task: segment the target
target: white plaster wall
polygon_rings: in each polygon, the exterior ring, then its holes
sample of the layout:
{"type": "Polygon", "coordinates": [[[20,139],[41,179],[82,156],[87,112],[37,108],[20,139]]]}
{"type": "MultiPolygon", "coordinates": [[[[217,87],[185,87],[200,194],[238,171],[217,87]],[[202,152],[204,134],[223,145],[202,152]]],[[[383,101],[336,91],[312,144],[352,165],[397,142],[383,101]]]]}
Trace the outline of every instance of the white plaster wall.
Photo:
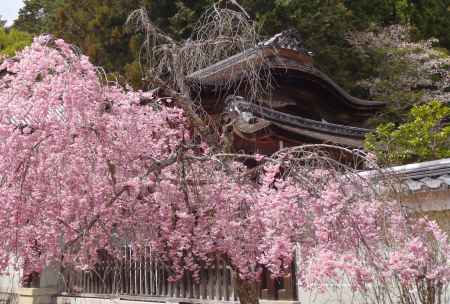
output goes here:
{"type": "Polygon", "coordinates": [[[299,290],[299,302],[302,304],[363,304],[366,302],[361,297],[361,295],[352,292],[351,289],[346,286],[339,286],[341,287],[336,287],[323,293],[315,291],[299,290]]]}
{"type": "MultiPolygon", "coordinates": [[[[14,266],[15,262],[11,262],[11,265],[6,269],[4,273],[0,275],[0,293],[4,294],[9,293],[15,293],[20,286],[20,282],[22,274],[22,272],[18,270],[14,266]]],[[[41,288],[57,288],[57,283],[58,277],[57,272],[54,267],[46,267],[42,273],[41,272],[40,285],[41,288]]]]}
{"type": "Polygon", "coordinates": [[[443,191],[433,191],[412,193],[408,195],[405,195],[402,199],[402,205],[421,212],[440,211],[445,211],[450,210],[450,190],[443,191]]]}
{"type": "Polygon", "coordinates": [[[15,269],[14,264],[15,263],[11,262],[11,265],[6,269],[4,273],[0,275],[0,293],[15,293],[18,288],[19,288],[20,282],[21,273],[17,270],[15,269]]]}
{"type": "Polygon", "coordinates": [[[46,267],[42,272],[40,276],[40,288],[52,288],[56,289],[58,286],[58,280],[59,276],[58,267],[57,265],[51,265],[53,266],[46,267]]]}

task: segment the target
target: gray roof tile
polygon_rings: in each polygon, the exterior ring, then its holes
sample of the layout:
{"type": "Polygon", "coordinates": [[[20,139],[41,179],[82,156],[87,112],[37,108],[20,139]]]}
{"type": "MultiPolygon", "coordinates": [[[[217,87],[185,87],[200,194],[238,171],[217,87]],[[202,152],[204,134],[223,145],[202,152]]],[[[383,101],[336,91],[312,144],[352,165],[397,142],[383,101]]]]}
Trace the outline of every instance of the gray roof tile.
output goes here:
{"type": "Polygon", "coordinates": [[[399,179],[406,187],[410,191],[415,192],[422,191],[445,190],[450,190],[450,159],[444,159],[419,163],[410,164],[402,166],[397,166],[376,171],[377,170],[362,172],[363,176],[379,179],[383,179],[387,177],[399,179]]]}

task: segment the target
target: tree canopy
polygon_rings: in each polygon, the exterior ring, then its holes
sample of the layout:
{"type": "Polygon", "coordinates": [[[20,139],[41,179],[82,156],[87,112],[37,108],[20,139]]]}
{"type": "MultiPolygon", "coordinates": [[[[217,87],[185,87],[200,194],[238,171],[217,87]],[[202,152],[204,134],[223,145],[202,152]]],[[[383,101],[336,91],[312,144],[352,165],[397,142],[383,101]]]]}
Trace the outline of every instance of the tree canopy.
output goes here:
{"type": "Polygon", "coordinates": [[[410,111],[407,121],[397,126],[393,123],[387,123],[379,125],[374,133],[370,134],[366,140],[366,148],[376,153],[381,163],[386,165],[432,160],[450,157],[450,127],[449,123],[450,113],[450,107],[438,101],[433,101],[426,104],[414,106],[410,111]]]}
{"type": "Polygon", "coordinates": [[[7,56],[14,56],[16,52],[22,49],[26,46],[30,44],[32,40],[32,36],[29,33],[16,30],[17,29],[5,29],[4,27],[0,27],[0,54],[7,56]]]}
{"type": "Polygon", "coordinates": [[[38,34],[43,33],[50,32],[54,30],[56,25],[55,22],[57,9],[61,7],[65,0],[23,0],[23,7],[19,10],[18,17],[14,23],[14,27],[20,30],[33,34],[38,34]]]}
{"type": "MultiPolygon", "coordinates": [[[[370,29],[376,26],[385,26],[395,24],[412,24],[416,38],[425,39],[432,37],[440,39],[442,46],[448,46],[449,0],[416,1],[408,0],[346,1],[342,0],[324,1],[280,1],[242,0],[241,4],[256,21],[263,35],[271,35],[294,26],[304,36],[306,46],[314,52],[317,65],[332,76],[335,80],[358,96],[362,92],[355,87],[354,82],[369,77],[377,65],[382,62],[382,58],[362,54],[353,48],[346,40],[346,35],[349,31],[370,29]]],[[[85,53],[91,57],[94,63],[105,67],[109,73],[123,76],[136,87],[143,85],[139,62],[139,51],[142,40],[141,35],[127,32],[124,25],[128,15],[132,10],[142,7],[149,11],[151,19],[167,33],[178,39],[188,39],[200,16],[215,2],[210,0],[195,1],[187,0],[168,1],[160,0],[116,0],[87,0],[83,1],[67,0],[52,1],[46,0],[27,0],[15,24],[18,29],[34,33],[51,32],[82,48],[85,53]]],[[[232,1],[220,1],[218,5],[233,7],[232,1]]]]}

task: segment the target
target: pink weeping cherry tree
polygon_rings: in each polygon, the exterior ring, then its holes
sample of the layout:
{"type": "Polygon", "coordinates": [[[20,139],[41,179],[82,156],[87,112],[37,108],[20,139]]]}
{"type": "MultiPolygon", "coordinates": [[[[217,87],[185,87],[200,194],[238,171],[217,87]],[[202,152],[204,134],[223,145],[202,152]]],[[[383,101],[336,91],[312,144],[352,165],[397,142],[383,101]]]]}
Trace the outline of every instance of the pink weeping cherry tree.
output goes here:
{"type": "Polygon", "coordinates": [[[111,256],[120,259],[123,252],[115,240],[125,237],[137,250],[150,247],[153,253],[172,270],[171,280],[179,280],[187,271],[197,277],[200,269],[221,258],[236,273],[237,289],[241,303],[258,303],[258,294],[255,285],[265,267],[275,277],[287,275],[296,254],[299,284],[307,288],[323,290],[329,283],[346,281],[355,290],[366,292],[374,286],[398,287],[397,297],[415,297],[417,289],[436,302],[438,291],[450,280],[449,249],[447,237],[434,222],[425,219],[415,221],[408,217],[395,202],[379,195],[364,178],[332,160],[315,145],[285,149],[272,156],[228,154],[220,153],[220,147],[208,146],[196,137],[189,119],[177,102],[157,97],[154,93],[134,91],[106,81],[86,57],[76,53],[66,42],[41,35],[30,46],[13,58],[4,61],[1,66],[0,93],[0,219],[0,265],[3,270],[12,258],[17,258],[26,271],[37,271],[55,262],[64,267],[94,268],[98,250],[103,249],[111,256]],[[255,164],[250,168],[245,165],[244,159],[255,164]]]}
{"type": "Polygon", "coordinates": [[[60,40],[54,40],[47,36],[42,36],[35,39],[32,45],[12,59],[4,62],[1,67],[4,74],[0,83],[0,151],[1,201],[2,267],[12,253],[24,258],[29,266],[38,270],[50,260],[60,259],[62,255],[68,260],[77,258],[76,263],[88,263],[88,259],[98,247],[107,246],[113,223],[122,222],[125,210],[139,209],[139,202],[134,195],[139,188],[145,188],[154,183],[152,173],[174,163],[182,142],[188,141],[188,133],[182,111],[174,107],[164,107],[153,95],[121,89],[118,85],[105,85],[99,78],[99,72],[86,57],[76,54],[69,45],[60,40]],[[75,253],[71,248],[82,243],[84,254],[75,253]],[[154,102],[150,106],[144,107],[139,105],[150,100],[154,102]]]}

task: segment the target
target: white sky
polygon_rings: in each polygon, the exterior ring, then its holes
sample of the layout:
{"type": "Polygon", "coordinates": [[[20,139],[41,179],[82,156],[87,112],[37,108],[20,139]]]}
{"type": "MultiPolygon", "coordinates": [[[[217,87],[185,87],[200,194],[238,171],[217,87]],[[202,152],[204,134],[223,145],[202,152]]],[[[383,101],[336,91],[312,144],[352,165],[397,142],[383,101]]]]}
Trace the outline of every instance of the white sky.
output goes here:
{"type": "Polygon", "coordinates": [[[16,18],[19,10],[23,5],[23,0],[0,0],[0,14],[2,17],[2,19],[6,19],[8,21],[7,25],[11,25],[16,18]]]}

